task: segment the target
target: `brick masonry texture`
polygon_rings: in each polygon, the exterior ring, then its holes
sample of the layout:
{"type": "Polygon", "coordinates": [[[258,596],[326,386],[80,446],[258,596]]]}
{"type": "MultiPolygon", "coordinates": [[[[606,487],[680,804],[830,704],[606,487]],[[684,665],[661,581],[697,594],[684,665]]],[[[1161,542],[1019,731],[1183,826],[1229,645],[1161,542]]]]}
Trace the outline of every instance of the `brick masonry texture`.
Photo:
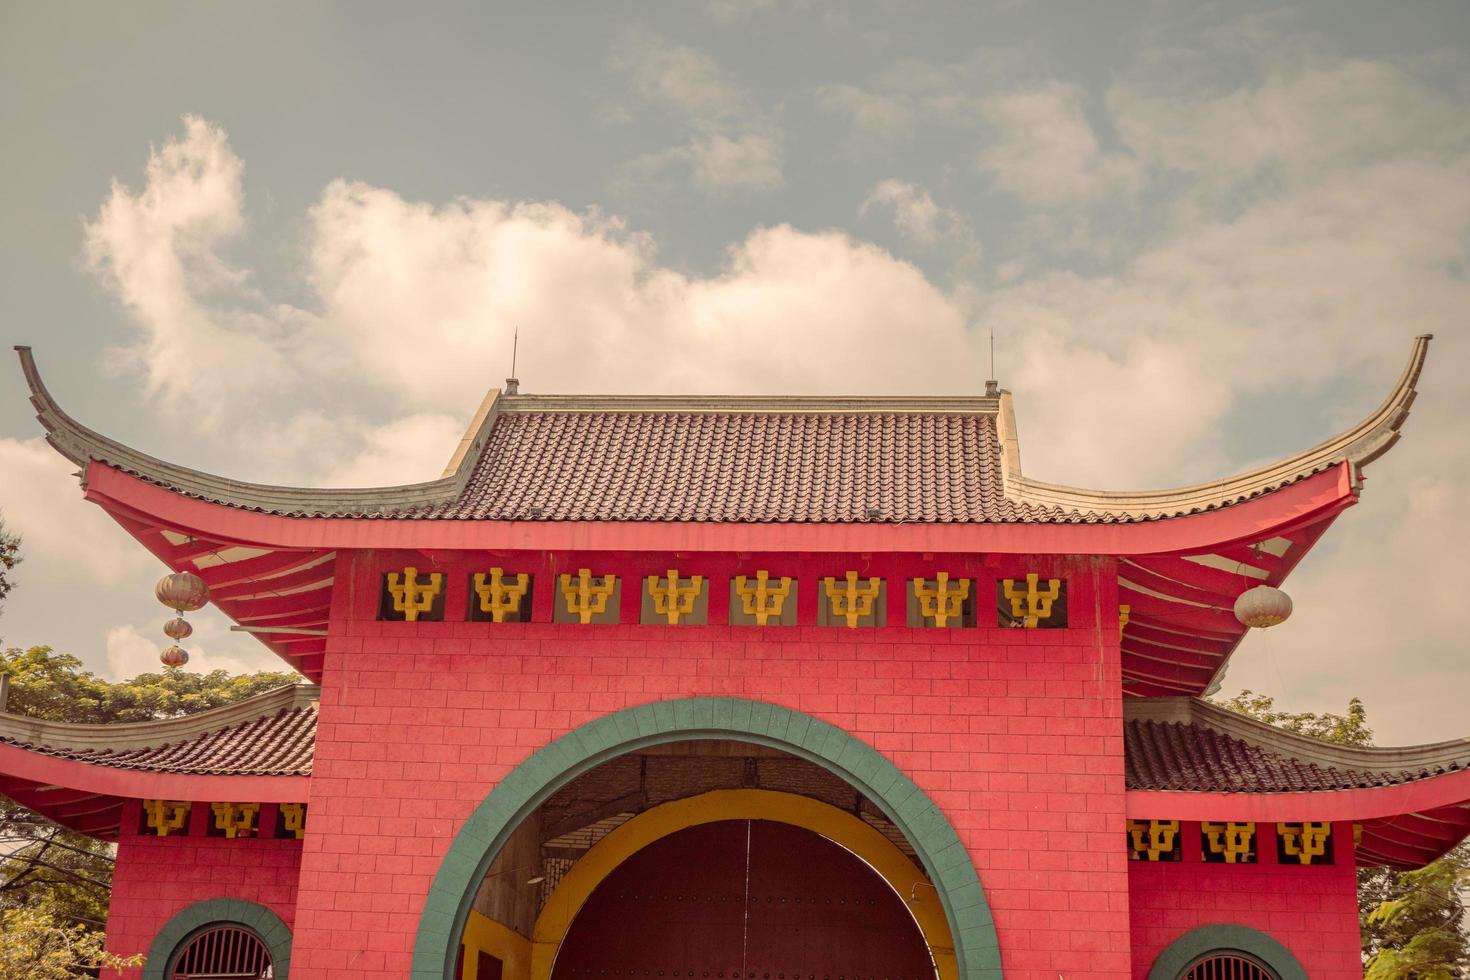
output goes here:
{"type": "MultiPolygon", "coordinates": [[[[107,925],[108,949],[122,955],[146,953],[161,929],[181,910],[201,900],[216,898],[238,898],[268,907],[289,926],[295,921],[302,848],[300,841],[270,837],[236,840],[207,837],[208,803],[195,803],[191,811],[189,836],[161,838],[125,832],[138,826],[140,808],[135,801],[124,806],[124,834],[119,838],[112,894],[112,908],[107,925]]],[[[262,830],[269,834],[274,826],[274,806],[268,806],[262,816],[262,830]]],[[[130,969],[123,976],[136,979],[142,972],[130,969]]]]}
{"type": "MultiPolygon", "coordinates": [[[[374,623],[380,575],[409,556],[365,553],[340,582],[326,661],[308,834],[303,859],[292,969],[307,977],[405,977],[424,896],[457,829],[500,779],[535,750],[580,724],[624,708],[680,696],[734,696],[781,705],[834,723],[889,757],[939,804],[969,849],[994,914],[1008,978],[1123,977],[1129,972],[1128,869],[1120,829],[1123,825],[1123,762],[1117,631],[1109,568],[1089,561],[1063,569],[1071,581],[1071,630],[1047,630],[680,626],[441,623],[374,623]]],[[[841,561],[787,558],[772,573],[801,575],[802,623],[815,622],[816,575],[842,573],[841,561]]],[[[863,573],[889,576],[889,622],[903,622],[901,578],[942,566],[918,558],[873,560],[863,573]]],[[[668,567],[668,558],[649,557],[646,569],[629,567],[628,557],[591,556],[630,576],[668,567]]],[[[711,590],[711,622],[725,618],[719,589],[711,590]]],[[[685,555],[679,567],[720,574],[685,555]]],[[[550,602],[550,590],[537,583],[536,603],[550,602]]],[[[978,590],[994,589],[992,568],[978,590]]],[[[450,591],[448,609],[464,602],[450,591]]],[[[464,577],[450,566],[447,582],[464,577]]]]}
{"type": "Polygon", "coordinates": [[[1128,867],[1133,949],[1133,977],[1144,980],[1158,955],[1183,934],[1199,926],[1221,923],[1244,925],[1270,935],[1293,953],[1312,980],[1361,980],[1360,940],[1355,873],[1351,856],[1352,827],[1350,823],[1333,824],[1335,862],[1332,866],[1308,867],[1276,864],[1274,829],[1261,825],[1260,864],[1243,866],[1200,863],[1199,823],[1182,825],[1182,862],[1131,862],[1128,867]]]}

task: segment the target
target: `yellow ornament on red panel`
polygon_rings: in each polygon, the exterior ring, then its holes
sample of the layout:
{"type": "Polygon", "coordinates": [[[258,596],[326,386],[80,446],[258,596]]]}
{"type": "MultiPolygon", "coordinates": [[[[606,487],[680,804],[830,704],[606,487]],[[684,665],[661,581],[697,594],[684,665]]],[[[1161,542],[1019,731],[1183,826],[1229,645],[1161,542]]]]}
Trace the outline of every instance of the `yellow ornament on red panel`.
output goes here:
{"type": "Polygon", "coordinates": [[[1248,590],[1238,597],[1234,605],[1234,613],[1238,621],[1250,628],[1266,628],[1283,622],[1291,615],[1293,608],[1291,599],[1285,592],[1270,586],[1261,585],[1248,590]]]}

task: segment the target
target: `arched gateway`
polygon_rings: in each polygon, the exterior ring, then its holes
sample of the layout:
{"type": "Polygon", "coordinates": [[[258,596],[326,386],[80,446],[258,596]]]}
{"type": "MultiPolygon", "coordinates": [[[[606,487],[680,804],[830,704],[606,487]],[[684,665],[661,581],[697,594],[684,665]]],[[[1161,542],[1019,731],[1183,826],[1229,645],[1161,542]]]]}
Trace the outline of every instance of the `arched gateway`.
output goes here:
{"type": "Polygon", "coordinates": [[[1259,618],[1233,611],[1275,593],[1364,490],[1363,471],[1396,442],[1415,398],[1430,339],[1420,338],[1389,397],[1359,424],[1293,457],[1206,484],[1149,492],[1102,492],[1043,483],[1023,473],[1012,395],[995,384],[975,396],[857,397],[562,396],[491,390],[441,478],[407,486],[348,490],[268,486],[202,473],[124,445],[72,419],[49,394],[27,349],[20,362],[47,441],[78,468],[84,495],[227,617],[312,682],[186,717],[108,727],[52,723],[0,711],[0,793],[74,830],[117,843],[107,943],[122,956],[154,951],[145,979],[193,947],[202,961],[254,935],[270,949],[272,970],[318,980],[467,979],[677,980],[735,980],[734,954],[738,919],[741,979],[855,980],[856,964],[811,966],[804,953],[893,953],[861,980],[908,980],[926,958],[941,980],[1019,974],[1125,980],[1151,969],[1172,980],[1240,966],[1293,977],[1263,935],[1316,980],[1361,978],[1355,871],[1362,866],[1423,867],[1470,831],[1470,752],[1463,741],[1393,750],[1326,745],[1228,712],[1202,699],[1259,618]],[[682,948],[673,922],[714,943],[682,948]]]}
{"type": "MultiPolygon", "coordinates": [[[[619,919],[613,901],[598,901],[599,885],[664,881],[683,848],[703,849],[711,860],[685,870],[690,892],[709,902],[725,876],[750,874],[757,886],[769,882],[773,893],[789,882],[790,863],[805,861],[804,873],[830,876],[819,892],[808,888],[802,896],[825,902],[843,888],[869,912],[824,917],[827,936],[856,936],[863,930],[900,938],[889,977],[911,976],[916,955],[929,959],[928,977],[999,977],[1000,961],[995,929],[978,877],[959,836],[933,801],[883,755],[838,728],[803,713],[760,702],[729,698],[691,698],[656,702],[599,718],[550,743],[511,772],[464,823],[444,858],[426,900],[415,946],[414,977],[452,978],[476,892],[518,827],[559,789],[610,760],[656,746],[694,742],[732,742],[778,750],[836,777],[876,806],[913,852],[913,863],[877,830],[829,805],[797,794],[751,790],[708,793],[659,807],[608,835],[563,878],[536,922],[530,975],[537,980],[567,980],[586,954],[557,962],[564,943],[595,943],[619,919]],[[755,858],[756,841],[770,846],[755,858]],[[738,847],[743,833],[749,848],[738,847]]],[[[734,948],[750,953],[749,928],[768,921],[758,953],[797,962],[791,930],[764,913],[749,916],[742,901],[742,942],[732,948],[722,934],[705,945],[712,955],[734,948]]],[[[654,929],[642,922],[644,948],[654,929]]],[[[797,914],[793,892],[787,922],[797,914]]]]}

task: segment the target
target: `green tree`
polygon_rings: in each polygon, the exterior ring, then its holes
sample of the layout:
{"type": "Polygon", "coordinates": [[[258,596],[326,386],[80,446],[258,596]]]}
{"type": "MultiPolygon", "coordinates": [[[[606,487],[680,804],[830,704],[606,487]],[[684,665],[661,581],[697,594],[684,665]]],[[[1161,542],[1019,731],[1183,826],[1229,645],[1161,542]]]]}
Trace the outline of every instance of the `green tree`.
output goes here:
{"type": "MultiPolygon", "coordinates": [[[[63,828],[4,797],[0,801],[0,911],[17,913],[13,926],[37,952],[12,974],[8,959],[0,969],[0,980],[13,976],[74,976],[78,973],[46,973],[51,962],[100,963],[92,954],[102,947],[79,940],[76,928],[99,933],[105,922],[113,867],[113,846],[63,828]]],[[[271,671],[235,677],[222,670],[199,675],[172,668],[117,683],[109,682],[84,669],[79,659],[41,646],[24,650],[13,648],[0,652],[0,672],[9,673],[12,685],[7,710],[15,714],[56,721],[98,723],[144,721],[180,716],[227,704],[300,680],[296,674],[271,671]]],[[[11,918],[7,918],[4,945],[10,945],[11,918]]]]}
{"type": "Polygon", "coordinates": [[[3,516],[0,516],[0,606],[14,586],[11,573],[21,560],[20,547],[20,538],[8,532],[4,523],[3,516]]]}
{"type": "Polygon", "coordinates": [[[79,925],[63,925],[41,908],[17,907],[0,910],[0,980],[66,980],[115,971],[120,974],[123,968],[141,966],[144,956],[122,958],[105,952],[103,935],[79,925]]]}
{"type": "MultiPolygon", "coordinates": [[[[1414,871],[1400,872],[1386,867],[1365,868],[1358,870],[1358,900],[1366,980],[1453,980],[1470,975],[1470,933],[1467,929],[1467,904],[1470,900],[1470,843],[1463,843],[1438,860],[1414,871]]],[[[1346,714],[1279,711],[1273,698],[1247,691],[1217,703],[1228,709],[1289,730],[1343,745],[1369,746],[1373,739],[1364,704],[1357,698],[1350,699],[1346,714]]]]}

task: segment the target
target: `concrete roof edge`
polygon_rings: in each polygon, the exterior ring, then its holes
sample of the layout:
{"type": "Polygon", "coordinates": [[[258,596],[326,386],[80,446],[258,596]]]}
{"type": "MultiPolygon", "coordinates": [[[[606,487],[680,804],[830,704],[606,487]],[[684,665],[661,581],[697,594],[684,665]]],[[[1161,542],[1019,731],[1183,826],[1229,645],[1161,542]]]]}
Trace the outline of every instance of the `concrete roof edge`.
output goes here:
{"type": "Polygon", "coordinates": [[[1199,725],[1282,756],[1330,769],[1390,774],[1470,766],[1470,738],[1399,747],[1367,747],[1339,745],[1277,727],[1201,699],[1190,697],[1165,697],[1161,698],[1125,698],[1124,703],[1124,721],[1152,721],[1199,725]]]}
{"type": "Polygon", "coordinates": [[[448,502],[458,498],[473,465],[464,466],[460,475],[426,482],[375,488],[303,488],[258,484],[214,475],[152,457],[83,426],[61,409],[44,385],[29,346],[16,346],[32,403],[49,442],[61,455],[84,468],[92,461],[104,463],[179,492],[238,507],[274,511],[298,511],[328,513],[381,513],[448,502]]]}
{"type": "MultiPolygon", "coordinates": [[[[1083,511],[1104,511],[1139,516],[1187,512],[1214,507],[1272,490],[1345,461],[1361,468],[1386,452],[1397,441],[1417,392],[1417,383],[1423,368],[1432,334],[1415,337],[1407,364],[1391,392],[1375,411],[1356,425],[1303,452],[1271,464],[1225,478],[1191,486],[1147,491],[1102,491],[1041,482],[1021,475],[1018,453],[1005,471],[1006,494],[1019,502],[1083,511]]],[[[1014,440],[1014,422],[1010,422],[1010,438],[1014,440]]]]}
{"type": "Polygon", "coordinates": [[[11,742],[56,749],[104,749],[119,750],[160,747],[275,715],[281,712],[316,704],[320,697],[320,686],[308,684],[296,684],[281,687],[238,702],[180,717],[142,722],[106,724],[81,724],[50,721],[9,713],[0,713],[0,738],[11,742]]]}

